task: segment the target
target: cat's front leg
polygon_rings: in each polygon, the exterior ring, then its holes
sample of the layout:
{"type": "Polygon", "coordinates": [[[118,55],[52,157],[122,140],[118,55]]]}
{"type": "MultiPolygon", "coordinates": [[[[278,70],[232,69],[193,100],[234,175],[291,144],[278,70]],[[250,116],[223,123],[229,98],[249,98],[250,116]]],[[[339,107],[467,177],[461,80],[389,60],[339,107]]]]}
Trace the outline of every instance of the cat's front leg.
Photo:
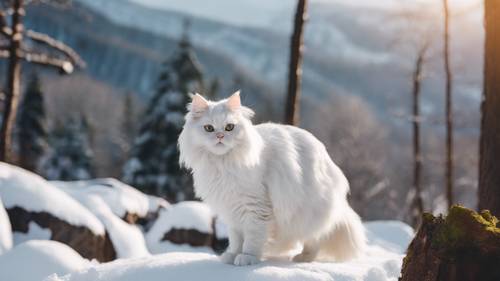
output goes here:
{"type": "Polygon", "coordinates": [[[220,260],[224,263],[230,264],[234,264],[235,259],[237,255],[241,253],[242,251],[243,238],[241,233],[235,229],[230,227],[229,228],[228,233],[229,243],[228,247],[224,253],[220,256],[220,260]]]}
{"type": "Polygon", "coordinates": [[[235,257],[234,264],[238,266],[243,266],[256,264],[260,262],[263,251],[263,249],[268,237],[267,228],[267,221],[254,221],[251,223],[247,223],[244,228],[243,237],[243,243],[242,252],[235,257]]]}

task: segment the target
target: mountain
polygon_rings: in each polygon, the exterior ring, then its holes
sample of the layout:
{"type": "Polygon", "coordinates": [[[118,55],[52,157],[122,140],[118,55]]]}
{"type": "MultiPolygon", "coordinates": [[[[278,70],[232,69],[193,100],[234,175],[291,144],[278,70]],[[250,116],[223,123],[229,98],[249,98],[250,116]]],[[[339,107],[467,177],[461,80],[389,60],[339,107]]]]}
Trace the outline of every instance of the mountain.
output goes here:
{"type": "MultiPolygon", "coordinates": [[[[150,96],[155,89],[155,85],[160,65],[176,47],[180,32],[171,37],[163,36],[143,30],[114,23],[106,17],[79,3],[74,3],[72,7],[68,9],[44,5],[37,5],[29,7],[26,19],[26,27],[46,33],[74,48],[87,63],[87,68],[82,71],[94,79],[102,81],[124,92],[130,91],[144,97],[150,96]]],[[[276,91],[270,86],[233,62],[232,58],[201,46],[195,46],[196,53],[209,79],[220,79],[220,91],[226,91],[235,90],[234,79],[238,80],[241,87],[251,94],[249,99],[254,101],[258,99],[265,100],[267,95],[276,91]]]]}
{"type": "MultiPolygon", "coordinates": [[[[76,0],[74,8],[67,11],[56,11],[50,7],[36,7],[29,14],[29,25],[40,31],[47,32],[75,47],[89,63],[88,71],[92,76],[121,88],[132,89],[142,95],[148,95],[153,89],[159,63],[173,50],[176,39],[180,36],[185,18],[190,20],[190,35],[207,74],[211,77],[219,77],[222,82],[221,92],[225,94],[235,89],[235,81],[247,80],[243,93],[251,98],[251,104],[273,106],[279,117],[281,106],[264,101],[278,101],[284,99],[288,61],[289,34],[278,23],[275,28],[245,27],[174,11],[153,9],[124,0],[76,0]]],[[[360,96],[372,106],[381,118],[390,123],[399,122],[394,116],[395,112],[408,112],[411,73],[413,64],[414,48],[399,49],[390,45],[398,37],[410,31],[402,29],[408,23],[392,19],[394,12],[378,7],[363,7],[332,2],[310,5],[310,19],[306,24],[303,87],[303,98],[313,103],[320,103],[335,94],[360,96]]],[[[476,18],[466,15],[454,22],[453,28],[461,32],[460,36],[455,36],[452,45],[456,73],[455,82],[456,101],[459,107],[479,102],[481,83],[481,45],[482,33],[477,31],[481,24],[475,27],[476,18]]],[[[423,109],[426,114],[441,114],[444,88],[441,61],[439,56],[440,38],[436,36],[432,57],[426,65],[426,77],[423,87],[423,109]]],[[[435,35],[440,33],[440,25],[435,25],[435,35]]]]}
{"type": "MultiPolygon", "coordinates": [[[[320,102],[334,93],[363,96],[386,120],[394,119],[392,112],[407,111],[410,91],[410,81],[416,47],[425,38],[408,41],[414,27],[425,26],[425,21],[410,22],[400,16],[409,11],[389,9],[393,2],[385,1],[386,5],[364,5],[338,0],[313,2],[309,8],[310,20],[306,23],[305,38],[306,43],[304,59],[303,97],[320,102]],[[405,48],[392,45],[402,41],[405,48]]],[[[231,59],[234,64],[252,74],[258,80],[276,87],[278,93],[284,93],[287,73],[289,35],[284,27],[291,19],[279,21],[271,28],[245,27],[174,11],[153,9],[123,0],[78,0],[118,24],[148,31],[158,35],[172,38],[181,33],[183,20],[189,17],[191,21],[191,34],[195,44],[231,59]]],[[[480,17],[475,13],[462,12],[453,22],[452,29],[461,32],[452,38],[452,58],[456,71],[455,84],[456,100],[459,106],[480,102],[482,63],[482,31],[480,17]]],[[[427,63],[423,97],[423,108],[427,114],[439,114],[442,107],[444,86],[440,54],[441,42],[441,22],[434,17],[433,34],[432,57],[427,63]]],[[[440,15],[440,11],[431,6],[424,13],[440,15]]],[[[256,9],[247,11],[253,16],[260,10],[256,9]]],[[[413,9],[416,5],[406,5],[413,9]]],[[[223,10],[226,6],[216,6],[223,10]]],[[[222,10],[221,19],[226,14],[222,10]]],[[[172,0],[167,3],[178,3],[172,0]]]]}

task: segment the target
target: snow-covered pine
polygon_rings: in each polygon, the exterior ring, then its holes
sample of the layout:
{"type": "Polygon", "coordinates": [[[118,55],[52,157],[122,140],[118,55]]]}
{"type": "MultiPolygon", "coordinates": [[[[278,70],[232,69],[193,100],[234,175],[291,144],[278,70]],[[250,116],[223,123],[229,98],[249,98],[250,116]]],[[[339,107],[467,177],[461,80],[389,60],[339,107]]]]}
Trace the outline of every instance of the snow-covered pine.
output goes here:
{"type": "Polygon", "coordinates": [[[40,162],[47,148],[47,139],[46,116],[44,105],[44,99],[40,81],[37,73],[33,73],[30,79],[21,104],[18,120],[18,128],[17,135],[19,147],[19,163],[21,167],[34,172],[38,171],[40,162]]]}
{"type": "Polygon", "coordinates": [[[186,32],[185,31],[176,49],[171,57],[164,62],[158,80],[156,93],[151,99],[133,146],[130,158],[124,166],[124,181],[148,193],[165,197],[170,201],[174,202],[192,199],[194,196],[191,177],[187,171],[180,168],[178,161],[179,153],[177,147],[177,140],[182,128],[186,106],[190,100],[189,94],[203,88],[203,80],[201,67],[194,52],[186,32]]]}
{"type": "Polygon", "coordinates": [[[79,117],[81,118],[71,119],[63,124],[58,124],[50,136],[50,151],[47,158],[43,160],[42,169],[42,173],[48,180],[78,180],[89,179],[93,175],[93,171],[91,162],[92,158],[92,151],[90,147],[89,134],[89,126],[84,116],[79,117]]]}

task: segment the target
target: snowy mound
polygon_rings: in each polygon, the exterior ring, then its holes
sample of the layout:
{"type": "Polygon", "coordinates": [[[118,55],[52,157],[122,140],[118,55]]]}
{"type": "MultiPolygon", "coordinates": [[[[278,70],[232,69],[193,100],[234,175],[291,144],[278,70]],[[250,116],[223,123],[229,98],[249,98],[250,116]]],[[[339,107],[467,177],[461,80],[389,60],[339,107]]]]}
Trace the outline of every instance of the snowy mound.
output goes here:
{"type": "Polygon", "coordinates": [[[104,227],[96,217],[78,202],[39,176],[23,169],[15,166],[0,162],[0,195],[6,209],[17,207],[23,208],[24,210],[34,212],[45,212],[50,214],[75,226],[82,226],[87,228],[95,234],[100,235],[104,234],[104,227]]]}
{"type": "Polygon", "coordinates": [[[83,193],[97,195],[108,205],[114,214],[121,218],[125,218],[129,214],[133,214],[142,217],[146,216],[150,209],[158,208],[159,203],[153,201],[146,195],[136,189],[117,180],[112,178],[105,178],[103,179],[98,179],[82,181],[65,182],[61,181],[57,181],[51,182],[55,185],[72,196],[75,195],[77,196],[83,193]],[[153,205],[150,208],[150,203],[153,205]]]}
{"type": "Polygon", "coordinates": [[[0,255],[4,253],[9,250],[12,246],[13,242],[12,237],[12,231],[10,221],[8,216],[3,206],[1,199],[0,200],[0,255]]]}
{"type": "Polygon", "coordinates": [[[51,241],[31,240],[31,241],[18,245],[10,251],[0,256],[0,280],[17,281],[41,281],[49,275],[54,274],[62,275],[86,268],[90,265],[89,261],[82,258],[79,254],[69,247],[59,242],[51,241]]]}
{"type": "Polygon", "coordinates": [[[80,193],[75,192],[71,195],[90,210],[104,225],[110,237],[117,258],[124,258],[143,257],[149,255],[144,238],[143,234],[137,226],[128,224],[113,213],[111,209],[101,197],[93,193],[82,192],[80,193]]]}
{"type": "MultiPolygon", "coordinates": [[[[177,244],[187,244],[193,246],[210,246],[213,238],[213,223],[214,217],[209,207],[204,203],[192,201],[185,201],[171,206],[170,208],[161,210],[158,218],[146,236],[148,247],[152,253],[161,253],[182,249],[178,247],[173,247],[172,243],[177,244]]],[[[185,250],[191,250],[190,247],[185,247],[185,250]]]]}

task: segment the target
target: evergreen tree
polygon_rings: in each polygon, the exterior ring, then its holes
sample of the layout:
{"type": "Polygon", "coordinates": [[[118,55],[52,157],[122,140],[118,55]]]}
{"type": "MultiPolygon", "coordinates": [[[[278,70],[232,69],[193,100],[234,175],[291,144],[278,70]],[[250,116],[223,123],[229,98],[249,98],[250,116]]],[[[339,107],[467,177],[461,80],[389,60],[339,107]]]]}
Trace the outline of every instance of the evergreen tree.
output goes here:
{"type": "Polygon", "coordinates": [[[46,178],[50,180],[80,180],[92,178],[93,173],[91,164],[92,154],[89,142],[89,126],[85,118],[83,116],[78,120],[72,119],[64,124],[59,124],[51,134],[50,139],[51,150],[49,155],[44,162],[43,169],[46,178]]]}
{"type": "Polygon", "coordinates": [[[18,122],[19,163],[21,167],[34,172],[38,171],[40,161],[46,151],[47,145],[46,115],[44,105],[44,99],[40,81],[38,74],[34,73],[31,78],[28,85],[21,104],[18,122]]]}
{"type": "Polygon", "coordinates": [[[162,69],[159,75],[156,92],[150,101],[131,152],[132,156],[125,166],[124,171],[124,180],[146,192],[166,197],[167,199],[175,202],[194,198],[191,175],[185,170],[180,168],[178,163],[179,153],[177,147],[177,140],[182,128],[187,104],[190,100],[189,93],[194,92],[202,88],[203,81],[201,69],[185,30],[183,35],[174,54],[162,64],[162,69]]]}

